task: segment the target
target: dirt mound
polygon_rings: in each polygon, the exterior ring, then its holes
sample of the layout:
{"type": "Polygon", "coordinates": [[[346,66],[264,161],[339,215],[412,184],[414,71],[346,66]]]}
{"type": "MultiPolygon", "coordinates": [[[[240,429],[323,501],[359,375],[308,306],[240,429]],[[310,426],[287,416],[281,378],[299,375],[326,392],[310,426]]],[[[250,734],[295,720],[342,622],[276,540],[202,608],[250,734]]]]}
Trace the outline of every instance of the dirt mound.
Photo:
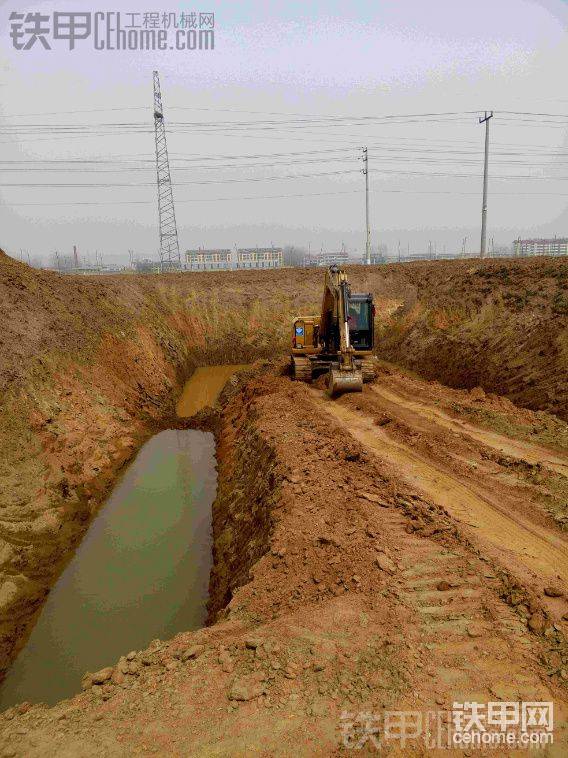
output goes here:
{"type": "Polygon", "coordinates": [[[455,387],[482,387],[487,391],[507,396],[517,404],[530,408],[547,410],[568,419],[568,259],[562,258],[510,261],[461,261],[432,264],[413,264],[399,268],[396,275],[398,285],[402,279],[414,289],[414,297],[408,298],[384,325],[381,331],[380,352],[384,357],[399,363],[428,378],[434,378],[455,387]]]}

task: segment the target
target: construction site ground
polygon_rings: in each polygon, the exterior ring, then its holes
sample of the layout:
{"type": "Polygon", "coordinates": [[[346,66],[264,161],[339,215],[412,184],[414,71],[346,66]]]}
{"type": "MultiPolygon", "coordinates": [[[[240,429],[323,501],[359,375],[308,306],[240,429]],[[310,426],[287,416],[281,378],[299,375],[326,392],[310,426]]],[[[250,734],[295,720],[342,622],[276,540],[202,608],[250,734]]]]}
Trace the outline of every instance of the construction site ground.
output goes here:
{"type": "MultiPolygon", "coordinates": [[[[432,377],[434,357],[424,362],[424,377],[390,361],[402,344],[418,344],[418,322],[432,344],[449,344],[461,328],[474,340],[490,340],[491,329],[464,314],[451,325],[451,309],[445,305],[444,323],[426,288],[440,292],[452,277],[454,287],[473,275],[464,267],[427,270],[425,289],[410,290],[409,275],[386,269],[378,289],[384,321],[393,318],[390,348],[380,355],[376,378],[360,393],[329,400],[319,381],[311,385],[291,381],[283,359],[255,353],[247,336],[262,331],[263,311],[238,290],[230,306],[247,312],[246,326],[233,342],[220,330],[224,361],[205,345],[217,304],[209,309],[164,277],[150,302],[165,302],[171,311],[152,320],[147,283],[121,283],[118,277],[99,287],[105,317],[87,358],[62,358],[53,345],[42,367],[26,356],[13,369],[18,392],[5,397],[0,438],[6,461],[12,457],[22,478],[2,503],[1,536],[10,549],[4,577],[13,588],[0,607],[20,619],[19,628],[2,617],[6,661],[14,655],[57,572],[45,567],[57,555],[62,564],[124,464],[148,435],[169,425],[193,425],[216,433],[219,486],[213,509],[214,564],[210,584],[209,624],[203,629],[152,642],[145,651],[129,651],[100,672],[86,672],[78,695],[53,707],[23,702],[0,715],[0,756],[227,755],[342,755],[361,738],[360,754],[425,755],[448,754],[419,737],[380,739],[361,727],[361,716],[371,714],[378,725],[392,712],[447,712],[458,702],[555,702],[554,744],[542,754],[559,756],[568,753],[568,427],[564,413],[566,393],[562,371],[566,324],[561,313],[533,310],[497,314],[498,321],[517,325],[502,333],[501,352],[524,356],[523,372],[536,378],[527,394],[510,378],[499,394],[497,352],[485,355],[495,365],[487,388],[441,384],[448,376],[432,377]],[[188,363],[245,363],[257,361],[228,382],[214,409],[187,421],[175,420],[174,408],[188,363]],[[532,341],[545,320],[555,341],[547,374],[532,341]],[[132,288],[148,310],[123,337],[123,306],[133,302],[132,288]],[[7,443],[9,428],[27,433],[28,455],[7,443]],[[14,411],[16,397],[22,400],[27,415],[14,411]],[[190,302],[195,306],[191,316],[179,316],[190,302]],[[36,512],[27,502],[36,493],[36,512]]],[[[40,292],[45,283],[19,268],[9,274],[40,292]]],[[[316,276],[296,298],[317,303],[316,276]]],[[[275,318],[285,321],[296,304],[293,295],[275,318]]],[[[490,753],[514,755],[525,751],[502,747],[490,753]]],[[[60,276],[48,286],[76,287],[60,276]]],[[[529,274],[512,266],[506,280],[529,274]]],[[[481,266],[483,287],[493,269],[481,266]]],[[[548,273],[534,287],[550,287],[548,273]]],[[[475,358],[460,369],[475,372],[475,358]]],[[[474,755],[472,748],[453,748],[459,753],[474,755]]]]}

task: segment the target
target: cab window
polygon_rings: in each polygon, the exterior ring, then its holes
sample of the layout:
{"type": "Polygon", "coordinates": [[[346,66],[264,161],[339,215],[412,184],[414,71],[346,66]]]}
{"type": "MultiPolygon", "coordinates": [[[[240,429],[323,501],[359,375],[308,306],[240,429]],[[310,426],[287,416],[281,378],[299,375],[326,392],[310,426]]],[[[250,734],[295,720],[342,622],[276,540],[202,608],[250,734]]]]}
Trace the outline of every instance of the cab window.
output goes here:
{"type": "Polygon", "coordinates": [[[349,318],[348,322],[350,330],[354,331],[367,330],[369,329],[369,304],[365,301],[350,301],[348,306],[349,314],[349,318]]]}

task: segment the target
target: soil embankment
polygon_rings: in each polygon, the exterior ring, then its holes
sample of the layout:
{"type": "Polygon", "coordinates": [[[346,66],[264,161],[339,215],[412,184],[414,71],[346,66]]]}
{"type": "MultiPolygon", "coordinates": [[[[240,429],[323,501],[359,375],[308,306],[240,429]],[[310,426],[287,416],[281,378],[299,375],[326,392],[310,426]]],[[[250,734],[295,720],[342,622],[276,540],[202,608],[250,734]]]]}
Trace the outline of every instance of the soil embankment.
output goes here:
{"type": "Polygon", "coordinates": [[[487,391],[506,396],[520,406],[548,411],[568,420],[568,262],[565,258],[539,259],[482,261],[478,260],[407,264],[393,268],[385,275],[393,290],[398,287],[407,292],[414,292],[384,324],[381,334],[381,355],[405,366],[430,379],[436,379],[451,386],[470,388],[480,386],[487,391]]]}

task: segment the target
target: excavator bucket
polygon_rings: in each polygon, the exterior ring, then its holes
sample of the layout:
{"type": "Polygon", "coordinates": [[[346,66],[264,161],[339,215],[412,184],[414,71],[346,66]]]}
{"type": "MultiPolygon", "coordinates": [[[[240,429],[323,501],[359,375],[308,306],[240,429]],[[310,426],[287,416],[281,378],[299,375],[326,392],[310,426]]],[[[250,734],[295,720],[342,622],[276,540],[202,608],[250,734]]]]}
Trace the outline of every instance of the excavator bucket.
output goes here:
{"type": "Polygon", "coordinates": [[[354,369],[350,370],[330,369],[327,378],[327,392],[330,397],[334,397],[347,392],[363,392],[363,378],[362,371],[354,369]]]}

